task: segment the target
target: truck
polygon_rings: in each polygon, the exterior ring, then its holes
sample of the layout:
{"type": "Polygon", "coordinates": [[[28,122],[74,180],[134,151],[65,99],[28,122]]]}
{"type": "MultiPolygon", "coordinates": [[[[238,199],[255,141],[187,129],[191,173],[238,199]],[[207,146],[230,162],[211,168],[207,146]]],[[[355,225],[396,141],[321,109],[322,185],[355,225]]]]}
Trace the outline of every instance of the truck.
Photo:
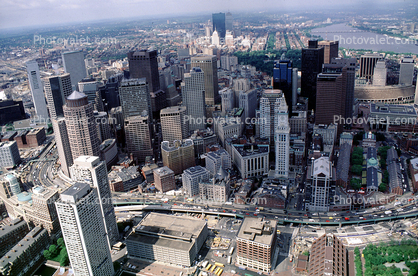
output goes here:
{"type": "Polygon", "coordinates": [[[231,264],[232,260],[232,256],[228,256],[227,263],[230,264],[231,264]]]}
{"type": "Polygon", "coordinates": [[[234,247],[231,247],[229,251],[229,254],[232,255],[234,251],[234,247]]]}
{"type": "Polygon", "coordinates": [[[388,210],[384,212],[387,216],[388,215],[392,213],[392,211],[388,210]]]}

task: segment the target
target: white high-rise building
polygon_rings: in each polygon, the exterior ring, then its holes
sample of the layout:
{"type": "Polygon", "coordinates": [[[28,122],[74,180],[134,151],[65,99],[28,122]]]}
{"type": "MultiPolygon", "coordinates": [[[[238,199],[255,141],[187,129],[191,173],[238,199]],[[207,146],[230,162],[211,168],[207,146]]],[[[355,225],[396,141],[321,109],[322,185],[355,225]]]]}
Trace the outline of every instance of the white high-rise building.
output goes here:
{"type": "Polygon", "coordinates": [[[34,60],[26,63],[27,70],[30,88],[31,90],[33,103],[34,103],[37,119],[42,122],[46,122],[49,117],[44,94],[43,90],[43,86],[41,81],[38,63],[34,60]]]}
{"type": "Polygon", "coordinates": [[[215,30],[212,35],[211,40],[212,44],[216,46],[217,47],[221,46],[220,45],[220,39],[217,31],[215,30]]]}
{"type": "Polygon", "coordinates": [[[149,117],[151,123],[152,122],[152,118],[151,99],[149,91],[149,86],[145,78],[140,78],[138,79],[123,79],[120,86],[119,91],[120,102],[122,109],[124,119],[134,116],[139,116],[143,115],[144,109],[149,117]]]}
{"type": "Polygon", "coordinates": [[[252,90],[242,91],[239,92],[239,96],[238,100],[239,102],[238,107],[244,109],[244,113],[243,118],[244,116],[244,121],[246,121],[250,122],[249,118],[254,118],[255,116],[255,112],[257,108],[257,90],[253,89],[252,90]]]}
{"type": "Polygon", "coordinates": [[[181,84],[182,95],[183,101],[183,105],[186,106],[186,110],[189,121],[189,131],[199,130],[205,128],[205,124],[204,120],[205,116],[205,84],[204,73],[200,67],[193,67],[189,73],[184,74],[184,80],[181,84]]]}
{"type": "Polygon", "coordinates": [[[106,164],[104,161],[100,161],[99,157],[91,156],[79,156],[74,162],[70,169],[72,180],[79,182],[85,182],[97,188],[101,211],[102,216],[104,220],[106,232],[108,237],[110,247],[117,242],[119,236],[114,209],[113,207],[108,177],[106,164]]]}
{"type": "Polygon", "coordinates": [[[186,119],[186,107],[182,106],[176,106],[174,107],[169,107],[162,109],[160,113],[161,125],[161,129],[163,140],[172,143],[176,140],[181,140],[185,139],[189,137],[189,127],[188,122],[186,119]]]}
{"type": "Polygon", "coordinates": [[[333,176],[332,173],[332,165],[328,157],[321,157],[315,160],[314,159],[310,172],[307,172],[311,174],[307,177],[311,179],[311,188],[312,190],[310,203],[305,206],[311,211],[317,211],[324,212],[329,211],[329,195],[333,176]]]}
{"type": "Polygon", "coordinates": [[[75,276],[114,275],[114,270],[110,252],[110,248],[106,236],[106,232],[104,222],[101,214],[100,205],[96,203],[99,199],[97,189],[85,183],[76,183],[61,194],[59,200],[55,202],[63,237],[65,242],[68,255],[75,276]]]}
{"type": "Polygon", "coordinates": [[[405,57],[401,60],[400,64],[399,83],[399,84],[403,85],[408,86],[412,85],[413,81],[414,73],[414,59],[411,57],[405,57]]]}
{"type": "Polygon", "coordinates": [[[378,61],[377,61],[374,69],[373,78],[373,85],[376,86],[384,86],[386,85],[387,69],[386,64],[384,60],[380,60],[378,61]]]}
{"type": "Polygon", "coordinates": [[[190,196],[194,196],[199,194],[199,182],[201,182],[208,181],[210,176],[210,172],[206,169],[200,166],[196,166],[187,169],[183,171],[182,178],[183,188],[185,189],[186,193],[190,196]]]}
{"type": "Polygon", "coordinates": [[[261,99],[260,100],[260,138],[268,138],[270,142],[271,150],[273,150],[274,144],[274,139],[275,131],[277,127],[278,120],[277,116],[279,108],[281,101],[284,101],[285,99],[281,90],[265,90],[261,99]]]}
{"type": "Polygon", "coordinates": [[[205,160],[206,165],[206,169],[213,175],[215,175],[219,170],[222,166],[222,169],[226,171],[227,170],[232,168],[232,162],[230,154],[224,149],[221,149],[216,151],[207,153],[205,160]]]}
{"type": "Polygon", "coordinates": [[[283,99],[279,104],[277,116],[277,126],[275,130],[275,171],[277,176],[284,177],[288,177],[289,171],[289,159],[290,137],[290,131],[288,115],[288,107],[285,100],[283,95],[283,99]]]}
{"type": "Polygon", "coordinates": [[[84,59],[84,53],[81,51],[73,51],[71,52],[66,52],[62,53],[62,57],[64,68],[66,73],[70,73],[71,82],[72,86],[72,90],[78,90],[78,82],[80,82],[83,78],[87,77],[86,69],[84,59]]]}

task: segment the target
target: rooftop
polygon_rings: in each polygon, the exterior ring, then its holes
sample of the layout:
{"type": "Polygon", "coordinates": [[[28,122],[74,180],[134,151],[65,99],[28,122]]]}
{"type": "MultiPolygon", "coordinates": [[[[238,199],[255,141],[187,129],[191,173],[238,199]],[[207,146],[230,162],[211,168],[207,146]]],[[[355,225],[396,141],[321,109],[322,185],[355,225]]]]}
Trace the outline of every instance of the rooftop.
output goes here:
{"type": "Polygon", "coordinates": [[[269,145],[264,145],[248,144],[244,145],[240,144],[233,144],[233,146],[238,152],[242,157],[254,155],[258,154],[269,153],[269,145]]]}
{"type": "Polygon", "coordinates": [[[406,115],[417,116],[417,113],[413,105],[399,105],[387,104],[375,103],[371,103],[370,106],[370,112],[373,113],[382,113],[389,114],[402,115],[406,115]]]}
{"type": "Polygon", "coordinates": [[[174,175],[174,173],[171,169],[166,166],[159,168],[154,170],[153,172],[161,177],[164,176],[170,175],[170,174],[174,175]]]}
{"type": "Polygon", "coordinates": [[[264,220],[261,218],[252,218],[246,217],[244,220],[237,235],[237,238],[245,239],[248,240],[267,245],[272,245],[273,239],[276,233],[276,229],[277,223],[275,220],[264,220]]]}

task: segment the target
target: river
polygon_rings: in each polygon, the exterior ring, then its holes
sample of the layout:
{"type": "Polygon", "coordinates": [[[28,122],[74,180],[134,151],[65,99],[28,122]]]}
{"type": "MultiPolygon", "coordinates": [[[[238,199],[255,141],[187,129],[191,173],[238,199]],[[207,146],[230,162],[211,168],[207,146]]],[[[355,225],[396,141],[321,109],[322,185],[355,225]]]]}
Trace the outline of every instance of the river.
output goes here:
{"type": "Polygon", "coordinates": [[[415,45],[418,41],[402,39],[396,39],[391,37],[370,32],[363,31],[349,26],[345,24],[336,24],[321,28],[316,28],[311,31],[311,35],[318,35],[325,39],[332,40],[338,40],[340,47],[351,49],[364,49],[376,51],[392,51],[398,53],[411,53],[418,54],[418,46],[415,45]]]}

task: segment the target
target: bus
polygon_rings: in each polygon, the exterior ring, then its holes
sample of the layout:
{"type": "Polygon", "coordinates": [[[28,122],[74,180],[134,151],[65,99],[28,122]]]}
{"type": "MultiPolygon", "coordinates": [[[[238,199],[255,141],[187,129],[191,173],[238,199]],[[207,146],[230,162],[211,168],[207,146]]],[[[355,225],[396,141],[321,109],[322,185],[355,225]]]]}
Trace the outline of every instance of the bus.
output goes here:
{"type": "Polygon", "coordinates": [[[235,247],[231,247],[229,253],[231,256],[233,254],[234,248],[235,247]]]}
{"type": "Polygon", "coordinates": [[[232,256],[228,256],[228,262],[227,260],[228,264],[231,264],[232,258],[232,256]]]}
{"type": "Polygon", "coordinates": [[[213,272],[215,270],[216,266],[217,265],[213,265],[210,271],[211,272],[213,272]]]}
{"type": "Polygon", "coordinates": [[[212,265],[210,264],[208,264],[206,268],[207,271],[209,271],[212,265]]]}
{"type": "Polygon", "coordinates": [[[216,262],[215,261],[215,266],[222,267],[224,267],[224,264],[216,262]]]}
{"type": "Polygon", "coordinates": [[[214,272],[214,274],[217,274],[221,268],[219,266],[214,272]]]}
{"type": "Polygon", "coordinates": [[[220,276],[222,274],[223,270],[222,268],[218,271],[217,276],[220,276]]]}

